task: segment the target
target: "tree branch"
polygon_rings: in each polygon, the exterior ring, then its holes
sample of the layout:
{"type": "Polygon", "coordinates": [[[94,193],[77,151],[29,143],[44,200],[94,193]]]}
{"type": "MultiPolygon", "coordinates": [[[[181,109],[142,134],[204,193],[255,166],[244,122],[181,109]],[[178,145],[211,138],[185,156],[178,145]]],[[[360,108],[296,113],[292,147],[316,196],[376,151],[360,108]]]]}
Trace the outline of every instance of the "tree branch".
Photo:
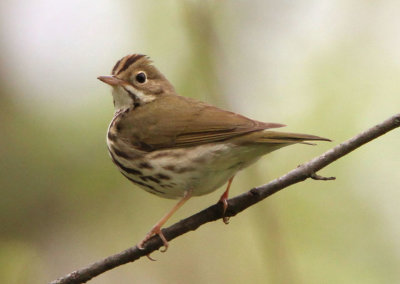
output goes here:
{"type": "MultiPolygon", "coordinates": [[[[400,112],[385,121],[367,130],[344,142],[321,155],[302,165],[282,176],[264,185],[252,189],[229,200],[226,216],[233,216],[282,189],[309,178],[320,180],[329,180],[334,178],[329,178],[321,177],[315,173],[340,158],[346,155],[357,148],[386,133],[400,126],[400,112]]],[[[51,282],[51,284],[80,283],[84,283],[96,276],[123,264],[134,261],[158,249],[162,246],[162,242],[158,236],[153,236],[146,244],[145,249],[141,250],[135,246],[119,253],[108,257],[51,282]]],[[[171,240],[190,231],[195,230],[203,224],[222,218],[222,205],[217,203],[167,228],[162,230],[167,240],[171,240]]]]}

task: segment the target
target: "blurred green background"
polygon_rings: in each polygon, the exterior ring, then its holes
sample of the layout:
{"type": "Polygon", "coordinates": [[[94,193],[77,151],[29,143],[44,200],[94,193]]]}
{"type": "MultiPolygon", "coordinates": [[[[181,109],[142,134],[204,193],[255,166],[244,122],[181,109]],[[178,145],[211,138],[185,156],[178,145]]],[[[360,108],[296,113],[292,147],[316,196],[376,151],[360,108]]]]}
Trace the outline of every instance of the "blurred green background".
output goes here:
{"type": "MultiPolygon", "coordinates": [[[[170,1],[4,0],[0,3],[1,37],[0,68],[0,191],[0,283],[44,283],[134,245],[166,211],[173,207],[174,201],[157,198],[134,186],[118,172],[108,157],[105,141],[106,130],[113,113],[110,88],[95,78],[100,75],[108,75],[116,60],[129,53],[146,53],[183,95],[197,98],[260,120],[285,123],[288,131],[316,134],[333,139],[334,143],[320,143],[315,147],[297,145],[274,152],[237,176],[232,188],[232,196],[277,177],[348,138],[400,111],[400,2],[396,0],[372,1],[170,1]]],[[[400,131],[396,130],[354,152],[323,170],[321,174],[338,177],[334,182],[307,181],[284,190],[232,219],[229,226],[215,222],[174,240],[167,254],[154,253],[157,263],[145,259],[117,268],[94,279],[89,283],[400,283],[400,177],[400,131]]],[[[188,216],[216,202],[223,190],[189,201],[168,224],[188,216]]]]}

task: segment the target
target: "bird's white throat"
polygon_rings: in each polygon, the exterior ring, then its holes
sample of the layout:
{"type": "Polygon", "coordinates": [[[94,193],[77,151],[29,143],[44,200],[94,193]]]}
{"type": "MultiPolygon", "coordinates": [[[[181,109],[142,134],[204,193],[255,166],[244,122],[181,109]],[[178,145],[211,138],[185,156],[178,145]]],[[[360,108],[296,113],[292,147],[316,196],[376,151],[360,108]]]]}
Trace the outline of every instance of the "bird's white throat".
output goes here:
{"type": "Polygon", "coordinates": [[[115,88],[114,86],[112,93],[114,102],[115,112],[116,112],[122,109],[126,109],[130,107],[134,104],[134,100],[133,99],[125,89],[121,86],[116,86],[115,88]]]}
{"type": "Polygon", "coordinates": [[[153,101],[156,97],[153,95],[148,95],[130,85],[123,86],[117,86],[113,89],[112,93],[114,101],[115,110],[116,112],[122,109],[126,109],[131,107],[135,105],[135,104],[140,105],[153,101]]]}

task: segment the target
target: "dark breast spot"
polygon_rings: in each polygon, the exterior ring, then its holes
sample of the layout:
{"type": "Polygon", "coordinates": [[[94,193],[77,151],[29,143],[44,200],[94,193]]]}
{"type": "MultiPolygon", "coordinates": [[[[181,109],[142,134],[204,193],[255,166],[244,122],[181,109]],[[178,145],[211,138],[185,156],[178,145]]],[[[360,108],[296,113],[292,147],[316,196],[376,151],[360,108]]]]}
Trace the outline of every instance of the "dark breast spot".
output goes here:
{"type": "Polygon", "coordinates": [[[167,157],[175,158],[179,158],[185,155],[186,154],[182,151],[176,151],[172,150],[170,151],[163,151],[156,153],[150,157],[156,159],[158,158],[167,157]]]}
{"type": "Polygon", "coordinates": [[[146,162],[142,162],[139,164],[139,168],[152,169],[153,169],[153,166],[150,164],[146,162]]]}
{"type": "Polygon", "coordinates": [[[166,180],[170,180],[172,178],[170,176],[169,176],[161,173],[157,174],[154,176],[160,179],[166,180]]]}
{"type": "Polygon", "coordinates": [[[166,170],[171,171],[175,171],[175,166],[173,165],[170,165],[162,167],[166,170]]]}
{"type": "Polygon", "coordinates": [[[119,150],[119,149],[112,146],[111,145],[111,150],[118,156],[125,159],[130,159],[130,158],[129,154],[123,151],[119,150]]]}
{"type": "Polygon", "coordinates": [[[165,194],[165,192],[163,192],[154,188],[154,187],[150,185],[140,181],[135,180],[126,175],[127,174],[122,173],[124,176],[132,182],[136,184],[147,188],[151,190],[153,193],[158,194],[165,194]]]}
{"type": "Polygon", "coordinates": [[[173,188],[173,186],[169,184],[161,184],[160,186],[164,188],[173,188]]]}
{"type": "Polygon", "coordinates": [[[196,169],[192,167],[182,167],[175,170],[176,173],[181,173],[193,171],[196,169]]]}
{"type": "Polygon", "coordinates": [[[166,170],[171,171],[175,173],[182,173],[186,172],[193,171],[196,169],[192,167],[177,167],[173,165],[170,165],[162,167],[166,170]]]}
{"type": "Polygon", "coordinates": [[[152,146],[138,140],[140,139],[134,136],[133,136],[131,140],[131,145],[139,150],[141,150],[146,152],[150,152],[154,149],[153,148],[152,146]]]}
{"type": "Polygon", "coordinates": [[[112,160],[117,167],[122,170],[128,173],[135,175],[142,175],[142,172],[139,170],[138,170],[131,168],[126,167],[119,162],[116,158],[111,151],[109,151],[110,155],[112,159],[112,160]]]}
{"type": "Polygon", "coordinates": [[[116,141],[117,140],[117,136],[110,131],[109,131],[107,135],[108,139],[111,141],[116,141]]]}
{"type": "Polygon", "coordinates": [[[160,180],[154,177],[150,176],[140,176],[140,180],[141,179],[146,182],[149,180],[154,182],[156,183],[160,183],[160,180]]]}

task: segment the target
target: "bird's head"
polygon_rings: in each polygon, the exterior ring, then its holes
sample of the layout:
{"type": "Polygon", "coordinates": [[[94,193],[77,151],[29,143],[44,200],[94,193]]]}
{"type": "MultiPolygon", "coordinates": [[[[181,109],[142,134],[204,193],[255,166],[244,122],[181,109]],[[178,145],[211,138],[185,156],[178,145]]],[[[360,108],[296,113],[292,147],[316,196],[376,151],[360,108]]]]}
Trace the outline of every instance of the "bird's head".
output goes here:
{"type": "Polygon", "coordinates": [[[113,87],[113,97],[115,110],[137,107],[155,100],[163,94],[174,93],[174,88],[170,83],[158,69],[152,65],[152,61],[147,56],[140,54],[132,54],[124,57],[117,62],[113,68],[111,75],[105,76],[99,76],[98,79],[113,87]]]}

